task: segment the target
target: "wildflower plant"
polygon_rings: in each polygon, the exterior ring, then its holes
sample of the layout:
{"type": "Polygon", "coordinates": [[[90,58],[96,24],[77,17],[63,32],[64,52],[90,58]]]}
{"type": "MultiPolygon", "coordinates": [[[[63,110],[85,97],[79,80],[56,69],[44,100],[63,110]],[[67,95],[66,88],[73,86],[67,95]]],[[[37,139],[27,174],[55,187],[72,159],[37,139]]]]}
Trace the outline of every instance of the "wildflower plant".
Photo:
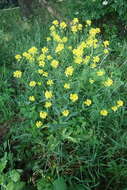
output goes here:
{"type": "Polygon", "coordinates": [[[23,52],[22,55],[17,54],[15,57],[17,61],[17,70],[12,74],[24,88],[23,97],[20,103],[22,108],[25,107],[29,107],[29,111],[28,116],[31,115],[31,123],[33,127],[53,126],[53,123],[56,122],[60,125],[70,120],[74,117],[83,117],[86,122],[88,117],[90,122],[98,122],[107,118],[112,118],[120,112],[125,103],[120,95],[119,89],[125,83],[115,76],[115,71],[111,70],[110,64],[108,60],[108,56],[110,52],[110,41],[102,41],[100,37],[100,29],[91,27],[91,21],[87,20],[84,24],[80,24],[78,19],[74,18],[71,23],[67,25],[65,22],[53,21],[53,22],[50,28],[50,36],[47,37],[47,45],[40,50],[35,47],[31,47],[27,52],[23,52]],[[33,114],[30,113],[32,109],[33,114]]]}

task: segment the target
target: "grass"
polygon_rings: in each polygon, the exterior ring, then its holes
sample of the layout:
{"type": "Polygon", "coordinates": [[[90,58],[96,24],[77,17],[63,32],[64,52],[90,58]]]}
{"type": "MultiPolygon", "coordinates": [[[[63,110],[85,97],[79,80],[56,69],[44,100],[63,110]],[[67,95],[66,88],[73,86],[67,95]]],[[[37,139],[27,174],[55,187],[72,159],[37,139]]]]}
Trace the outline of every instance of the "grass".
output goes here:
{"type": "MultiPolygon", "coordinates": [[[[97,123],[96,120],[90,121],[88,116],[89,124],[85,122],[83,116],[75,117],[66,124],[68,128],[63,128],[57,129],[58,124],[56,119],[53,124],[56,128],[37,130],[31,128],[32,119],[26,118],[28,117],[29,109],[25,117],[20,113],[21,106],[19,104],[20,97],[25,98],[25,93],[20,94],[21,90],[19,85],[12,76],[12,73],[16,68],[18,66],[14,58],[15,54],[21,54],[33,46],[35,46],[39,49],[46,44],[46,37],[48,33],[48,28],[49,22],[40,16],[26,22],[21,19],[19,9],[12,10],[0,11],[0,32],[1,36],[0,39],[1,49],[0,54],[1,60],[0,71],[1,75],[0,80],[0,136],[3,140],[3,145],[0,146],[1,151],[0,156],[3,157],[4,153],[7,152],[7,156],[5,160],[9,162],[4,171],[1,176],[6,174],[6,183],[4,184],[10,183],[12,184],[19,183],[19,178],[15,183],[10,177],[10,173],[7,173],[14,169],[19,172],[21,177],[20,180],[25,182],[29,186],[28,189],[47,190],[56,189],[63,190],[76,188],[78,190],[95,190],[99,189],[112,190],[125,190],[127,185],[126,179],[127,175],[127,145],[126,130],[127,122],[126,118],[127,114],[126,107],[115,119],[111,119],[104,122],[103,120],[97,123]],[[22,173],[17,170],[22,168],[22,173]],[[62,179],[58,178],[62,175],[62,179]],[[72,126],[76,127],[73,130],[72,126]]],[[[127,70],[126,57],[127,44],[125,40],[123,48],[119,43],[120,48],[114,53],[112,50],[112,54],[108,62],[108,69],[113,72],[114,76],[125,82],[125,85],[121,85],[120,92],[125,102],[126,100],[126,81],[127,83],[126,76],[127,70]]],[[[114,96],[117,94],[116,90],[114,96]]]]}

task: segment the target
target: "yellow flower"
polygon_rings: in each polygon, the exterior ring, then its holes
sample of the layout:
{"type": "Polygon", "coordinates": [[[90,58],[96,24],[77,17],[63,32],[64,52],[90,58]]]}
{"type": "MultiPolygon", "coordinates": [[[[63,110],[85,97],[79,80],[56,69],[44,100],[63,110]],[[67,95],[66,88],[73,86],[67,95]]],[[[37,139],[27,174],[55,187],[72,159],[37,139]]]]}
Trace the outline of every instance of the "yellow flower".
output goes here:
{"type": "Polygon", "coordinates": [[[63,116],[67,117],[69,114],[69,110],[65,110],[62,112],[63,116]]]}
{"type": "Polygon", "coordinates": [[[109,50],[108,49],[104,49],[104,54],[108,54],[109,52],[109,50]]]}
{"type": "Polygon", "coordinates": [[[114,112],[117,111],[118,107],[119,106],[112,106],[111,108],[114,112]]]}
{"type": "Polygon", "coordinates": [[[65,29],[67,26],[68,25],[64,22],[61,22],[60,24],[60,28],[65,29]]]}
{"type": "Polygon", "coordinates": [[[44,47],[40,50],[42,50],[42,54],[43,52],[44,54],[48,52],[48,48],[46,47],[44,47]]]}
{"type": "Polygon", "coordinates": [[[41,60],[40,62],[39,60],[39,65],[40,67],[44,67],[45,66],[45,62],[41,60]]]}
{"type": "Polygon", "coordinates": [[[70,99],[73,103],[74,102],[78,100],[78,94],[70,94],[70,99]]]}
{"type": "Polygon", "coordinates": [[[51,41],[51,38],[49,37],[47,37],[47,42],[51,41]]]}
{"type": "Polygon", "coordinates": [[[28,53],[33,54],[37,53],[37,48],[35,47],[31,47],[28,51],[28,53]]]}
{"type": "Polygon", "coordinates": [[[41,86],[42,82],[37,82],[38,86],[41,86]]]}
{"type": "Polygon", "coordinates": [[[68,78],[68,76],[72,76],[74,69],[72,66],[68,66],[70,67],[67,67],[65,71],[65,74],[68,78]]]}
{"type": "Polygon", "coordinates": [[[71,30],[74,34],[75,33],[79,30],[78,29],[76,25],[72,26],[71,25],[71,30]]]}
{"type": "Polygon", "coordinates": [[[92,79],[89,79],[89,82],[92,84],[96,81],[92,79]]]}
{"type": "Polygon", "coordinates": [[[14,72],[13,71],[13,76],[16,78],[21,78],[22,74],[23,73],[19,70],[18,70],[14,72]]]}
{"type": "Polygon", "coordinates": [[[92,22],[90,21],[92,20],[86,20],[86,25],[90,26],[92,22]]]}
{"type": "Polygon", "coordinates": [[[70,89],[70,84],[69,83],[65,83],[64,86],[65,89],[70,89]]]}
{"type": "Polygon", "coordinates": [[[55,20],[51,23],[57,26],[59,24],[58,20],[55,20]]]}
{"type": "Polygon", "coordinates": [[[43,74],[44,70],[43,72],[43,69],[38,69],[38,73],[41,74],[43,74]]]}
{"type": "Polygon", "coordinates": [[[117,102],[117,106],[120,107],[122,107],[124,103],[122,100],[118,100],[117,102]]]}
{"type": "Polygon", "coordinates": [[[72,24],[77,24],[79,22],[78,18],[74,18],[72,21],[72,24]]]}
{"type": "Polygon", "coordinates": [[[51,62],[51,66],[54,68],[57,68],[59,64],[60,63],[56,60],[54,60],[51,62]]]}
{"type": "Polygon", "coordinates": [[[96,63],[93,63],[89,66],[92,68],[96,68],[97,66],[97,64],[96,63]]]}
{"type": "Polygon", "coordinates": [[[69,40],[68,39],[67,37],[63,37],[62,40],[63,43],[65,43],[69,40]]]}
{"type": "Polygon", "coordinates": [[[90,99],[88,99],[84,101],[84,104],[88,106],[89,106],[93,103],[92,102],[90,99]]]}
{"type": "Polygon", "coordinates": [[[83,62],[83,58],[81,57],[75,57],[74,62],[77,64],[81,64],[83,62]]]}
{"type": "Polygon", "coordinates": [[[105,71],[101,70],[100,70],[96,72],[97,76],[101,76],[105,75],[105,71]]]}
{"type": "Polygon", "coordinates": [[[90,60],[90,56],[86,56],[83,60],[84,65],[85,64],[89,64],[88,63],[90,60]]]}
{"type": "Polygon", "coordinates": [[[45,104],[45,108],[48,108],[52,106],[52,103],[50,102],[46,102],[45,104]]]}
{"type": "Polygon", "coordinates": [[[51,54],[50,56],[49,54],[47,57],[47,60],[51,60],[52,58],[51,54]]]}
{"type": "Polygon", "coordinates": [[[40,121],[37,121],[36,123],[36,127],[39,128],[44,124],[40,121]]]}
{"type": "Polygon", "coordinates": [[[48,80],[47,83],[47,85],[51,86],[55,83],[51,80],[48,80]]]}
{"type": "Polygon", "coordinates": [[[68,49],[71,50],[72,50],[72,46],[68,46],[68,49]]]}
{"type": "Polygon", "coordinates": [[[43,76],[48,77],[48,72],[43,72],[43,76]]]}
{"type": "Polygon", "coordinates": [[[78,26],[77,27],[79,31],[81,31],[83,26],[82,24],[78,24],[78,26]]]}
{"type": "Polygon", "coordinates": [[[29,86],[31,87],[35,87],[36,86],[36,82],[34,81],[30,81],[29,86]]]}
{"type": "Polygon", "coordinates": [[[56,29],[54,25],[49,28],[51,32],[55,31],[55,29],[56,29]]]}
{"type": "Polygon", "coordinates": [[[105,116],[109,115],[108,114],[108,111],[104,109],[100,111],[100,115],[105,116]]]}
{"type": "Polygon", "coordinates": [[[64,48],[64,44],[58,44],[58,45],[55,50],[55,53],[57,53],[61,52],[64,48]]]}
{"type": "Polygon", "coordinates": [[[20,61],[22,57],[21,55],[17,54],[16,56],[15,54],[15,59],[18,61],[20,61]]]}
{"type": "Polygon", "coordinates": [[[109,86],[113,85],[113,80],[109,78],[104,82],[104,86],[106,87],[110,87],[109,86]]]}
{"type": "Polygon", "coordinates": [[[46,99],[51,99],[53,96],[52,91],[46,91],[45,94],[46,99]]]}
{"type": "Polygon", "coordinates": [[[93,56],[93,61],[94,63],[98,63],[100,60],[99,56],[95,56],[94,58],[93,56]]]}
{"type": "Polygon", "coordinates": [[[47,112],[45,112],[41,111],[40,114],[40,118],[45,119],[47,116],[48,115],[47,112]]]}
{"type": "Polygon", "coordinates": [[[104,41],[103,43],[105,47],[109,46],[109,41],[105,40],[107,41],[104,41]]]}
{"type": "Polygon", "coordinates": [[[34,102],[35,101],[35,97],[33,96],[29,96],[29,101],[30,101],[34,102]]]}

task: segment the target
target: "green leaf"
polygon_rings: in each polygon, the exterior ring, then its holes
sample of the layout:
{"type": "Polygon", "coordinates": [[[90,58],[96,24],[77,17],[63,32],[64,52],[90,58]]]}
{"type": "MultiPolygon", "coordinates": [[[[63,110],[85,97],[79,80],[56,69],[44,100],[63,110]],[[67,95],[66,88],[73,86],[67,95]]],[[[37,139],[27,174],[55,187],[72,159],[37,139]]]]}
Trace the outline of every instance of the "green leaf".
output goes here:
{"type": "Polygon", "coordinates": [[[61,177],[57,179],[56,179],[53,184],[54,190],[67,190],[67,186],[64,179],[61,177]]]}
{"type": "Polygon", "coordinates": [[[11,172],[10,170],[10,176],[12,180],[12,181],[16,182],[19,181],[20,177],[20,175],[16,170],[12,170],[11,172]]]}

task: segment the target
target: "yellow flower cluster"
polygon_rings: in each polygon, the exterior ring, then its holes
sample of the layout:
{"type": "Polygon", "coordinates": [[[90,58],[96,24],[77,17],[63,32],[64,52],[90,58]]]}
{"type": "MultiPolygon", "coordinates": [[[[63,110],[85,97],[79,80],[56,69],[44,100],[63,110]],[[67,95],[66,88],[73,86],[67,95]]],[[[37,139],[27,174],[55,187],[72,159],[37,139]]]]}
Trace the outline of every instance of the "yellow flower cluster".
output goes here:
{"type": "MultiPolygon", "coordinates": [[[[84,29],[82,24],[80,24],[78,19],[74,18],[68,26],[66,22],[59,22],[58,20],[54,20],[50,29],[50,34],[47,38],[47,45],[41,48],[41,51],[34,46],[24,53],[15,55],[15,59],[17,60],[18,68],[21,68],[19,62],[25,60],[26,69],[23,75],[24,81],[28,82],[25,89],[29,90],[27,95],[27,99],[31,106],[37,106],[38,116],[34,125],[38,128],[43,127],[43,123],[52,121],[57,116],[62,117],[59,119],[64,120],[67,116],[71,117],[72,110],[86,109],[86,112],[95,109],[95,105],[98,109],[98,115],[107,116],[111,113],[115,112],[124,105],[123,101],[117,99],[116,103],[113,106],[112,100],[105,100],[108,102],[109,101],[110,108],[106,108],[109,106],[106,103],[101,105],[102,97],[106,99],[106,97],[107,90],[112,90],[112,88],[107,88],[117,83],[114,77],[108,75],[109,71],[104,64],[105,59],[109,53],[109,41],[99,41],[97,36],[100,32],[100,28],[91,28],[91,21],[87,19],[84,23],[84,29]],[[94,98],[98,94],[99,103],[101,108],[99,108],[94,98]],[[84,99],[84,97],[91,97],[91,99],[84,99]],[[36,87],[37,88],[31,88],[29,87],[36,87]]],[[[22,78],[22,71],[17,70],[12,74],[16,78],[22,78]]]]}

